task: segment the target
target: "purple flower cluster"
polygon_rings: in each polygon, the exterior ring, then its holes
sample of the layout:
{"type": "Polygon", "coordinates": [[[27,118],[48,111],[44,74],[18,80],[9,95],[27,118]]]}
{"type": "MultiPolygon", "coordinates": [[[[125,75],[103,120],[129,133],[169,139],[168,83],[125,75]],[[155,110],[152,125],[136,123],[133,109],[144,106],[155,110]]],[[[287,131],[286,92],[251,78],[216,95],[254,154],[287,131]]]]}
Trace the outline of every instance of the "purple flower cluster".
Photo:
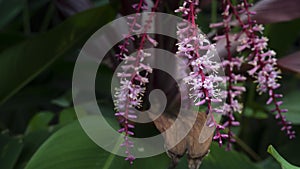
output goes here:
{"type": "Polygon", "coordinates": [[[130,130],[134,128],[134,125],[129,123],[129,119],[135,119],[138,117],[135,113],[135,108],[138,108],[142,106],[142,97],[146,87],[142,87],[148,82],[148,78],[140,74],[141,71],[146,70],[148,74],[152,72],[152,68],[142,63],[145,57],[149,57],[151,55],[143,51],[144,50],[139,50],[136,56],[124,56],[123,60],[124,60],[126,65],[122,65],[122,73],[117,73],[117,75],[120,79],[120,88],[117,87],[115,97],[116,97],[115,104],[115,108],[117,112],[115,114],[119,119],[120,124],[122,124],[122,128],[117,131],[124,134],[124,142],[120,145],[126,147],[126,152],[127,156],[126,160],[129,160],[131,164],[135,158],[130,152],[130,150],[133,146],[133,142],[129,141],[128,137],[135,134],[130,130]]]}
{"type": "Polygon", "coordinates": [[[294,138],[296,133],[292,130],[291,123],[287,121],[283,113],[287,112],[286,108],[281,110],[280,106],[283,102],[278,100],[283,96],[280,94],[276,94],[274,91],[280,87],[278,80],[280,77],[280,72],[277,67],[277,61],[275,57],[276,53],[272,50],[268,50],[268,38],[261,36],[263,32],[264,28],[262,25],[258,25],[251,17],[256,13],[250,10],[250,4],[245,0],[240,4],[236,6],[233,5],[230,0],[223,0],[223,22],[211,24],[211,27],[223,27],[224,31],[224,35],[216,36],[215,40],[225,39],[226,41],[227,56],[223,62],[223,64],[227,69],[227,81],[228,85],[227,92],[227,102],[220,111],[226,112],[227,120],[223,126],[229,128],[228,137],[229,144],[227,148],[231,148],[230,142],[234,142],[233,135],[229,127],[238,125],[239,123],[235,121],[233,114],[235,112],[241,112],[242,106],[237,99],[245,90],[245,87],[234,85],[244,81],[246,78],[241,75],[233,73],[233,70],[239,70],[243,62],[247,61],[252,67],[248,72],[249,75],[256,79],[257,86],[257,90],[260,94],[265,93],[269,94],[268,104],[274,103],[275,109],[271,112],[277,112],[276,119],[279,119],[282,126],[282,130],[285,130],[290,138],[294,138]],[[239,45],[237,48],[237,52],[243,53],[243,52],[247,53],[244,60],[243,57],[233,57],[230,50],[231,46],[229,35],[232,23],[233,15],[241,28],[241,32],[233,35],[234,39],[239,41],[239,45]],[[241,15],[247,16],[247,21],[243,22],[241,19],[241,15]]]}
{"type": "Polygon", "coordinates": [[[275,107],[271,112],[277,112],[276,119],[280,119],[280,124],[283,126],[281,130],[285,130],[290,139],[295,138],[295,132],[292,130],[291,123],[287,121],[283,113],[287,112],[286,108],[281,110],[280,106],[283,102],[278,100],[283,96],[280,94],[276,94],[275,90],[280,87],[278,80],[280,77],[280,72],[277,67],[277,61],[275,57],[276,53],[272,50],[268,50],[268,39],[262,36],[264,28],[262,25],[258,25],[251,17],[256,13],[249,10],[250,6],[247,0],[243,0],[242,4],[233,5],[230,0],[224,0],[222,2],[223,14],[222,12],[223,21],[218,23],[211,24],[211,28],[222,27],[224,31],[223,35],[216,36],[213,40],[221,40],[225,39],[226,45],[227,57],[224,58],[223,65],[226,69],[227,74],[226,78],[227,84],[227,96],[226,103],[219,109],[216,111],[224,113],[226,121],[220,128],[224,127],[228,128],[228,135],[224,134],[218,134],[213,138],[219,140],[219,144],[222,145],[222,140],[223,138],[228,140],[227,149],[231,149],[232,144],[230,143],[234,142],[234,134],[231,130],[231,127],[239,125],[239,122],[235,120],[234,113],[237,112],[241,112],[243,107],[238,98],[246,91],[246,88],[240,85],[247,79],[242,75],[235,72],[239,72],[241,65],[247,61],[252,67],[248,72],[249,75],[256,79],[257,87],[257,91],[260,93],[268,93],[269,97],[267,104],[274,103],[275,107]],[[240,43],[237,47],[237,52],[243,53],[244,52],[248,55],[244,56],[233,56],[231,49],[231,43],[232,39],[236,40],[240,43]],[[231,32],[231,28],[234,24],[233,19],[236,19],[238,24],[241,28],[240,32],[235,34],[231,32]],[[242,15],[246,16],[247,21],[243,22],[241,18],[242,15]]]}
{"type": "MultiPolygon", "coordinates": [[[[125,160],[127,160],[132,164],[135,158],[130,150],[134,146],[133,142],[129,140],[129,136],[133,136],[134,134],[132,130],[134,127],[133,123],[130,122],[130,119],[136,119],[135,109],[141,107],[143,102],[142,98],[144,93],[146,89],[145,86],[149,81],[147,75],[152,72],[152,68],[148,65],[143,62],[146,57],[150,57],[152,55],[150,53],[146,53],[143,49],[146,42],[147,41],[154,46],[158,45],[155,40],[145,33],[151,26],[151,23],[154,16],[153,12],[147,21],[146,20],[146,24],[143,28],[137,21],[141,11],[148,9],[147,4],[144,0],[140,0],[138,3],[131,6],[137,11],[134,17],[127,17],[128,21],[129,31],[127,35],[125,35],[123,43],[119,45],[120,51],[116,56],[124,62],[124,65],[121,66],[122,71],[117,73],[117,75],[120,79],[120,87],[115,89],[116,90],[115,97],[116,98],[114,102],[116,111],[115,116],[119,118],[119,122],[123,127],[117,131],[124,134],[124,140],[121,146],[126,148],[125,152],[127,156],[125,160]],[[142,32],[141,38],[138,49],[135,55],[128,55],[129,50],[127,48],[131,41],[135,41],[135,37],[132,36],[132,34],[138,32],[142,32]],[[146,72],[142,76],[141,72],[146,72]]],[[[157,10],[159,0],[157,0],[154,7],[153,6],[152,11],[157,10]]]]}
{"type": "MultiPolygon", "coordinates": [[[[250,10],[250,4],[245,0],[235,9],[239,10],[238,12],[247,16],[247,22],[245,23],[239,21],[240,25],[243,29],[244,34],[247,35],[239,39],[242,44],[238,47],[238,51],[242,51],[249,50],[251,51],[247,57],[249,64],[253,66],[248,72],[248,74],[256,79],[257,86],[257,90],[260,94],[263,93],[268,93],[269,97],[267,104],[273,103],[276,106],[272,112],[277,112],[275,118],[281,121],[279,122],[282,126],[281,130],[286,132],[290,139],[295,138],[295,133],[292,129],[291,123],[287,121],[283,113],[288,111],[285,109],[281,109],[280,106],[283,102],[278,99],[282,98],[282,94],[276,94],[274,91],[280,87],[278,80],[280,77],[280,72],[277,66],[277,60],[275,57],[276,53],[268,48],[268,39],[262,36],[262,32],[265,28],[261,25],[257,25],[255,20],[253,20],[251,16],[256,14],[250,10]]],[[[239,16],[237,19],[240,20],[239,16]]]]}
{"type": "MultiPolygon", "coordinates": [[[[217,75],[218,69],[219,71],[221,65],[214,59],[216,52],[215,45],[210,43],[208,39],[202,34],[198,28],[198,26],[195,22],[199,9],[196,7],[200,4],[198,0],[185,0],[182,6],[174,12],[181,12],[183,17],[187,19],[177,25],[178,44],[177,42],[178,49],[176,55],[187,60],[188,66],[191,67],[191,72],[184,80],[190,87],[190,96],[194,101],[196,106],[201,106],[206,104],[208,109],[208,113],[216,112],[214,107],[211,105],[214,103],[218,103],[222,101],[222,92],[220,89],[220,85],[224,80],[222,77],[217,75]]],[[[207,125],[211,127],[216,127],[216,136],[213,138],[216,139],[227,137],[227,135],[221,134],[220,130],[224,129],[224,127],[218,124],[215,119],[213,115],[209,115],[210,118],[207,125]]]]}
{"type": "Polygon", "coordinates": [[[242,57],[233,56],[231,49],[231,41],[230,36],[231,28],[230,23],[232,19],[231,8],[230,3],[229,5],[227,0],[222,2],[223,11],[222,15],[223,17],[223,21],[219,23],[211,24],[210,27],[214,28],[223,26],[224,31],[224,35],[215,36],[214,40],[221,40],[225,39],[226,43],[225,47],[227,52],[227,57],[223,61],[223,67],[226,68],[227,74],[226,78],[227,84],[227,91],[226,89],[227,100],[220,109],[216,110],[219,112],[222,112],[226,118],[226,120],[223,125],[224,128],[228,128],[228,132],[221,137],[216,137],[219,141],[219,145],[222,146],[222,138],[227,139],[227,150],[230,150],[232,146],[232,142],[235,142],[234,134],[230,129],[235,126],[239,126],[239,122],[235,120],[234,113],[237,112],[241,113],[243,106],[239,101],[239,97],[246,91],[245,87],[238,85],[246,80],[244,76],[235,72],[235,70],[240,70],[241,65],[244,61],[242,57]]]}

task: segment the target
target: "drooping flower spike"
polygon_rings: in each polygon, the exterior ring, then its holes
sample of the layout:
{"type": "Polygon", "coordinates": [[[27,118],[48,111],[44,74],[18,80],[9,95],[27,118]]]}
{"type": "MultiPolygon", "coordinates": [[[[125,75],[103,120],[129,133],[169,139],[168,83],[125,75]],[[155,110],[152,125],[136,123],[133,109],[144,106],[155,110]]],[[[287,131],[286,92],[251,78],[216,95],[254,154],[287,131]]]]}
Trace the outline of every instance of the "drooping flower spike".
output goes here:
{"type": "MultiPolygon", "coordinates": [[[[208,39],[200,32],[196,23],[197,13],[200,11],[198,7],[200,1],[196,0],[185,0],[182,5],[174,12],[178,12],[182,13],[182,17],[186,19],[181,23],[179,23],[177,33],[178,37],[178,41],[177,45],[178,47],[177,56],[187,60],[188,66],[192,69],[190,74],[184,79],[187,84],[191,86],[190,89],[191,90],[190,97],[193,98],[196,106],[202,106],[206,105],[208,114],[214,113],[218,113],[217,109],[213,107],[213,103],[218,103],[222,101],[222,91],[220,91],[220,83],[224,81],[223,77],[218,76],[216,72],[219,70],[221,65],[214,60],[215,54],[215,45],[210,43],[208,39]]],[[[222,139],[229,136],[226,134],[221,134],[221,130],[225,128],[216,122],[213,115],[209,115],[208,126],[216,128],[216,134],[214,138],[215,140],[219,140],[219,143],[222,144],[222,139]]]]}
{"type": "MultiPolygon", "coordinates": [[[[287,112],[286,108],[281,110],[280,106],[283,102],[278,100],[282,98],[282,94],[276,94],[274,91],[280,87],[278,80],[280,77],[280,72],[277,66],[277,61],[275,57],[276,53],[272,50],[268,50],[268,39],[262,36],[264,27],[255,23],[257,22],[251,18],[256,13],[250,10],[250,5],[247,0],[243,0],[242,3],[236,6],[232,4],[230,0],[223,0],[223,22],[211,24],[211,27],[223,27],[225,33],[214,38],[217,40],[226,39],[227,56],[224,61],[225,65],[235,65],[236,61],[238,60],[237,68],[239,68],[243,62],[250,64],[252,67],[248,72],[249,75],[256,79],[257,87],[257,91],[261,94],[266,92],[269,96],[267,103],[268,104],[274,103],[275,107],[271,112],[277,112],[276,119],[279,119],[282,126],[282,130],[284,130],[291,139],[295,137],[295,132],[292,130],[291,123],[287,121],[283,113],[287,112]],[[230,49],[230,40],[229,35],[233,19],[236,19],[239,27],[241,28],[241,32],[233,34],[234,40],[238,40],[240,44],[237,48],[237,52],[242,54],[245,53],[248,55],[238,58],[238,57],[233,58],[230,49]],[[246,22],[242,21],[242,15],[246,16],[246,22]]],[[[238,75],[234,75],[230,66],[228,69],[228,92],[231,93],[232,78],[238,80],[233,83],[245,80],[245,77],[238,75]]],[[[231,113],[228,113],[227,117],[229,120],[224,125],[230,129],[230,124],[234,118],[232,113],[239,111],[241,107],[234,109],[232,105],[230,110],[230,106],[226,106],[231,113]]],[[[232,94],[228,94],[228,102],[234,103],[238,105],[237,99],[233,102],[230,99],[244,92],[245,88],[238,86],[239,92],[232,94]]],[[[230,138],[232,133],[229,129],[229,138],[230,138]]],[[[229,143],[232,140],[228,139],[229,143]]]]}
{"type": "MultiPolygon", "coordinates": [[[[135,55],[128,55],[129,50],[127,48],[130,43],[130,40],[134,41],[135,39],[132,34],[136,32],[147,32],[147,29],[151,28],[151,23],[155,13],[151,13],[151,14],[146,22],[146,24],[143,28],[137,21],[140,11],[148,9],[147,3],[143,0],[140,0],[139,3],[135,4],[132,6],[136,11],[135,17],[128,17],[129,34],[125,36],[124,42],[119,47],[121,52],[117,54],[118,58],[124,61],[125,64],[121,67],[122,71],[117,73],[117,75],[120,79],[120,87],[115,89],[116,90],[115,97],[116,98],[114,102],[116,111],[115,116],[117,116],[122,127],[122,128],[117,131],[124,134],[124,142],[120,145],[126,148],[125,152],[127,156],[126,160],[127,160],[132,164],[135,158],[131,152],[131,148],[133,148],[134,144],[133,142],[129,140],[129,136],[133,136],[134,134],[132,130],[135,126],[129,122],[130,119],[136,119],[135,109],[141,107],[143,102],[142,98],[145,91],[145,86],[149,81],[147,75],[152,72],[152,68],[148,65],[143,62],[146,57],[150,57],[152,54],[144,52],[144,46],[147,41],[156,46],[157,42],[148,35],[146,33],[142,33],[140,42],[137,51],[135,55]],[[140,73],[144,71],[147,72],[143,75],[140,73]]],[[[154,12],[157,8],[160,0],[156,0],[156,2],[152,10],[154,12]]]]}
{"type": "Polygon", "coordinates": [[[243,32],[246,36],[239,39],[241,44],[238,48],[238,52],[247,51],[251,51],[249,55],[247,56],[248,62],[253,67],[248,72],[249,75],[256,79],[255,81],[257,84],[257,90],[259,94],[266,93],[269,95],[269,100],[268,98],[267,104],[273,103],[275,107],[271,112],[273,113],[276,112],[275,118],[279,120],[282,126],[281,130],[286,132],[289,138],[291,139],[295,137],[295,131],[292,130],[291,122],[288,122],[283,114],[287,112],[286,108],[285,110],[280,108],[282,101],[279,100],[284,96],[281,94],[277,94],[275,90],[281,87],[277,80],[281,78],[280,71],[277,66],[276,53],[268,48],[268,39],[261,34],[264,29],[265,28],[261,25],[256,24],[256,21],[252,19],[252,15],[256,13],[250,10],[251,4],[249,4],[247,0],[243,0],[243,2],[234,9],[235,11],[239,10],[239,13],[243,14],[247,16],[247,22],[245,23],[241,22],[240,16],[236,18],[238,19],[243,32]]]}
{"type": "Polygon", "coordinates": [[[238,85],[242,83],[247,79],[242,75],[237,73],[240,69],[244,61],[243,57],[240,57],[231,52],[231,46],[232,42],[231,33],[231,28],[230,24],[232,19],[231,6],[227,3],[229,2],[225,0],[221,2],[223,11],[222,14],[223,20],[219,23],[211,24],[210,27],[214,28],[222,26],[224,34],[223,35],[215,36],[213,40],[225,40],[226,44],[225,46],[227,54],[223,61],[223,65],[226,70],[227,91],[226,92],[227,97],[226,101],[222,107],[217,111],[223,112],[226,120],[223,125],[224,127],[228,128],[228,137],[226,138],[227,142],[227,150],[230,150],[232,146],[232,142],[235,142],[234,134],[230,129],[235,126],[239,126],[239,122],[235,120],[234,113],[238,112],[242,112],[243,107],[239,100],[241,96],[247,89],[243,86],[238,85]]]}

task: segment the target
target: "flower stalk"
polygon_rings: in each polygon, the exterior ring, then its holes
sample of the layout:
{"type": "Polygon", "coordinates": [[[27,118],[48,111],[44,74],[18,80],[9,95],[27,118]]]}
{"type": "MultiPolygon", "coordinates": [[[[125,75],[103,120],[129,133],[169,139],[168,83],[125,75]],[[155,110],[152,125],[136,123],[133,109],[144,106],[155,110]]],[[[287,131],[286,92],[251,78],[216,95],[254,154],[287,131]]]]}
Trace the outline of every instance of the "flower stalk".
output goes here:
{"type": "Polygon", "coordinates": [[[143,0],[140,0],[139,3],[135,4],[132,6],[136,11],[135,17],[128,17],[128,19],[132,21],[128,23],[130,29],[128,34],[125,38],[123,44],[119,46],[121,52],[116,56],[120,59],[124,61],[125,65],[122,66],[122,71],[116,74],[120,79],[120,87],[115,89],[116,91],[115,98],[116,96],[115,104],[115,108],[117,112],[114,114],[119,118],[119,122],[123,127],[117,131],[124,134],[124,142],[120,145],[126,148],[125,152],[127,156],[124,160],[128,160],[132,164],[135,159],[134,155],[131,153],[131,149],[134,147],[134,143],[129,140],[129,136],[133,136],[135,134],[132,130],[134,127],[133,123],[130,123],[130,119],[135,119],[138,117],[135,113],[135,108],[141,108],[143,100],[142,99],[146,89],[145,86],[149,81],[147,75],[152,72],[152,68],[148,65],[143,62],[146,57],[150,57],[152,55],[150,53],[146,53],[143,49],[147,41],[155,47],[158,43],[153,39],[146,33],[151,27],[152,20],[155,15],[154,11],[158,8],[159,0],[156,0],[155,4],[149,17],[144,27],[137,23],[140,11],[148,9],[147,3],[143,0]],[[142,29],[142,34],[140,39],[139,46],[135,55],[128,55],[129,50],[127,48],[129,44],[129,40],[135,41],[135,37],[131,35],[136,32],[140,32],[142,29]],[[141,74],[144,70],[145,74],[141,74]]]}
{"type": "Polygon", "coordinates": [[[182,12],[182,17],[186,19],[186,20],[179,24],[177,34],[179,40],[177,44],[178,47],[177,56],[183,58],[187,61],[188,65],[191,69],[191,73],[183,80],[190,86],[190,97],[194,99],[195,105],[198,106],[207,105],[207,114],[210,114],[208,122],[208,126],[216,128],[216,134],[214,138],[215,140],[219,140],[219,144],[222,144],[222,138],[227,137],[227,135],[219,132],[225,128],[217,123],[214,117],[211,113],[216,113],[215,109],[212,104],[221,102],[221,91],[217,88],[219,88],[219,83],[223,81],[223,78],[222,78],[216,74],[220,66],[213,58],[215,55],[215,45],[210,43],[208,39],[201,33],[196,23],[197,13],[201,10],[198,8],[199,0],[185,0],[181,6],[175,12],[182,12]]]}
{"type": "Polygon", "coordinates": [[[287,121],[283,113],[287,112],[286,108],[281,110],[280,106],[283,102],[278,100],[283,96],[280,94],[276,94],[275,90],[281,87],[277,80],[280,79],[280,72],[277,66],[277,61],[275,57],[276,53],[272,50],[268,49],[268,39],[262,36],[264,27],[255,23],[257,22],[251,18],[256,13],[250,10],[251,5],[249,4],[247,0],[243,0],[242,3],[236,6],[229,0],[222,0],[223,12],[223,22],[211,24],[211,27],[223,27],[224,31],[224,35],[216,36],[214,40],[226,39],[226,46],[227,56],[222,64],[227,67],[228,72],[227,81],[228,81],[227,96],[227,106],[226,103],[224,109],[227,114],[227,120],[224,125],[225,127],[229,128],[228,137],[228,144],[227,148],[230,148],[230,142],[233,142],[232,138],[233,134],[230,129],[233,123],[238,124],[234,119],[233,112],[240,112],[242,108],[234,98],[245,92],[245,87],[233,86],[235,83],[244,81],[246,78],[241,75],[237,75],[233,73],[233,65],[235,65],[238,71],[243,62],[247,61],[252,67],[248,72],[249,75],[254,78],[257,85],[257,90],[260,94],[265,93],[269,94],[268,104],[274,103],[275,107],[271,112],[277,112],[275,118],[279,120],[282,126],[281,130],[284,130],[291,139],[295,137],[295,132],[292,130],[291,123],[287,121]],[[240,44],[237,48],[238,52],[246,54],[245,59],[237,57],[233,58],[230,49],[231,48],[229,35],[233,17],[237,20],[238,25],[241,29],[241,31],[233,36],[240,44]],[[241,16],[242,15],[246,16],[246,22],[242,21],[241,16]]]}
{"type": "Polygon", "coordinates": [[[295,138],[295,131],[292,130],[291,122],[288,122],[286,118],[283,114],[287,112],[287,109],[281,109],[280,107],[283,102],[279,100],[284,96],[281,94],[277,94],[275,90],[281,87],[277,80],[281,78],[280,71],[277,66],[277,60],[275,57],[276,53],[268,48],[268,39],[262,35],[264,28],[262,25],[258,25],[255,20],[252,19],[252,15],[255,15],[255,12],[250,11],[251,4],[249,4],[247,0],[243,0],[243,2],[238,7],[241,12],[239,13],[244,13],[247,17],[247,21],[245,24],[239,20],[239,22],[244,29],[243,29],[247,36],[241,40],[241,44],[238,51],[244,51],[248,49],[252,51],[248,57],[249,63],[253,67],[248,72],[249,75],[256,79],[255,81],[258,85],[257,86],[257,90],[260,94],[265,93],[269,94],[269,98],[266,104],[270,104],[273,103],[276,108],[271,111],[272,113],[276,112],[275,119],[279,120],[279,124],[282,125],[281,130],[286,132],[286,133],[290,139],[295,138]]]}

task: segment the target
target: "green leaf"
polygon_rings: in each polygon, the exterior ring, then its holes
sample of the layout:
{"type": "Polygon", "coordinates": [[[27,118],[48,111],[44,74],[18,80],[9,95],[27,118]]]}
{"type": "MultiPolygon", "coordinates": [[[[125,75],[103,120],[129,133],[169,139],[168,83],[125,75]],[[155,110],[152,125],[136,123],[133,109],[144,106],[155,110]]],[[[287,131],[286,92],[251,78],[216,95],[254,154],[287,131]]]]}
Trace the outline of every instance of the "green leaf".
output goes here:
{"type": "Polygon", "coordinates": [[[0,134],[0,164],[1,168],[6,169],[13,169],[22,150],[23,146],[22,142],[18,139],[12,138],[10,137],[6,134],[0,134]]]}
{"type": "Polygon", "coordinates": [[[203,164],[201,169],[209,169],[213,168],[220,169],[242,169],[240,168],[247,169],[259,169],[259,168],[255,163],[251,162],[247,156],[245,156],[245,155],[233,150],[231,151],[225,151],[224,148],[220,148],[216,143],[213,143],[211,147],[211,151],[209,155],[203,162],[203,164]]]}
{"type": "MultiPolygon", "coordinates": [[[[254,163],[250,161],[248,157],[243,154],[233,150],[231,151],[225,151],[224,148],[220,148],[216,143],[212,143],[210,150],[211,150],[207,157],[205,157],[200,167],[200,169],[262,169],[254,163]]],[[[178,167],[176,168],[181,169],[186,169],[187,167],[187,162],[185,158],[183,158],[180,162],[178,167]]]]}
{"type": "Polygon", "coordinates": [[[103,6],[103,7],[92,9],[78,14],[71,17],[61,24],[49,32],[41,34],[33,38],[19,44],[0,53],[0,79],[6,79],[1,82],[0,93],[0,104],[4,102],[17,92],[24,86],[38,75],[45,70],[54,62],[59,58],[64,56],[70,52],[78,50],[78,47],[82,46],[87,39],[100,27],[112,19],[115,15],[113,10],[108,6],[103,6]]]}
{"type": "MultiPolygon", "coordinates": [[[[73,123],[66,126],[59,130],[50,137],[38,150],[31,159],[25,168],[26,169],[54,169],[100,169],[120,169],[118,168],[127,169],[151,169],[155,168],[162,169],[167,168],[169,161],[165,154],[149,158],[143,159],[137,159],[132,166],[126,160],[125,162],[124,157],[120,157],[110,153],[102,149],[93,142],[89,138],[85,133],[77,121],[73,123]]],[[[111,124],[118,125],[117,120],[113,119],[106,119],[109,121],[115,121],[110,123],[111,124]]],[[[96,117],[92,116],[85,119],[91,122],[96,117]]],[[[119,145],[115,145],[115,149],[119,149],[119,145]]],[[[120,137],[120,141],[123,139],[120,137]]]]}
{"type": "Polygon", "coordinates": [[[280,166],[273,158],[270,157],[258,163],[258,167],[259,166],[264,169],[278,169],[282,168],[280,166]]]}
{"type": "Polygon", "coordinates": [[[12,20],[22,11],[24,4],[24,0],[0,0],[0,29],[7,24],[12,20]]]}
{"type": "Polygon", "coordinates": [[[76,114],[74,108],[67,108],[63,110],[59,113],[59,123],[60,125],[64,125],[74,121],[77,119],[76,114]]]}
{"type": "Polygon", "coordinates": [[[34,131],[23,137],[23,145],[24,145],[20,156],[16,165],[15,169],[24,169],[24,168],[30,159],[37,150],[52,133],[50,131],[46,130],[37,130],[39,131],[34,131]]]}
{"type": "Polygon", "coordinates": [[[65,108],[70,106],[72,101],[72,94],[70,89],[69,91],[68,91],[63,95],[60,97],[53,100],[52,99],[52,103],[61,107],[64,107],[65,108]]]}
{"type": "Polygon", "coordinates": [[[269,145],[268,150],[267,149],[268,153],[270,153],[278,162],[278,164],[279,162],[282,168],[283,169],[300,169],[299,167],[294,166],[289,163],[282,157],[281,156],[275,149],[272,145],[269,145]]]}
{"type": "Polygon", "coordinates": [[[30,120],[30,121],[26,131],[26,133],[28,133],[39,130],[46,129],[49,127],[49,124],[52,119],[53,119],[54,115],[54,113],[52,112],[41,112],[37,114],[30,120]]]}
{"type": "Polygon", "coordinates": [[[5,49],[11,46],[21,42],[23,40],[25,40],[25,36],[21,34],[15,33],[7,33],[5,32],[1,33],[0,31],[0,52],[5,49]]]}

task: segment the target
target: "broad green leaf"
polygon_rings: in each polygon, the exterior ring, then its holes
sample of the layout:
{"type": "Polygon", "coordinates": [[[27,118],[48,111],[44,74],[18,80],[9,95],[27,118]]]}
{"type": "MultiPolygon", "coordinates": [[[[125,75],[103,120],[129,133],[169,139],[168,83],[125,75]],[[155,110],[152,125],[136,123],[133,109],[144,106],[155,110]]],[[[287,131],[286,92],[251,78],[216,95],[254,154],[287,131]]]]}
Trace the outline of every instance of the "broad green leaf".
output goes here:
{"type": "Polygon", "coordinates": [[[17,33],[0,33],[0,52],[5,49],[16,44],[22,42],[20,41],[25,40],[25,36],[21,34],[17,33]]]}
{"type": "Polygon", "coordinates": [[[7,24],[17,16],[22,10],[24,6],[24,0],[0,0],[0,29],[7,24]]]}
{"type": "Polygon", "coordinates": [[[278,169],[282,168],[280,166],[273,158],[270,157],[258,163],[258,167],[259,166],[264,169],[278,169]]]}
{"type": "Polygon", "coordinates": [[[300,169],[300,167],[298,167],[294,166],[289,163],[282,157],[281,156],[275,149],[271,144],[268,148],[268,153],[270,153],[280,164],[282,168],[283,169],[300,169]]]}
{"type": "Polygon", "coordinates": [[[76,121],[76,114],[74,108],[67,108],[63,110],[59,113],[59,123],[60,125],[64,125],[74,121],[75,119],[76,121]]]}
{"type": "Polygon", "coordinates": [[[47,130],[37,130],[39,131],[34,131],[24,136],[22,140],[23,142],[23,148],[17,163],[15,167],[15,169],[24,169],[27,163],[36,151],[44,142],[44,141],[53,133],[47,130]]]}
{"type": "Polygon", "coordinates": [[[78,14],[71,17],[61,24],[50,31],[39,35],[31,39],[25,41],[0,53],[0,79],[6,79],[1,82],[0,93],[0,104],[4,102],[17,92],[29,82],[46,69],[59,58],[64,56],[70,52],[78,50],[78,47],[82,46],[87,39],[100,27],[112,19],[115,15],[113,10],[108,6],[103,6],[103,7],[92,9],[78,14]]]}
{"type": "Polygon", "coordinates": [[[0,167],[4,169],[13,169],[22,150],[23,146],[23,145],[20,139],[17,139],[9,137],[7,134],[0,134],[0,167]]]}
{"type": "Polygon", "coordinates": [[[28,133],[39,130],[47,129],[49,126],[50,121],[53,119],[54,115],[54,113],[52,112],[40,112],[36,114],[30,121],[27,128],[26,133],[28,133]]]}
{"type": "MultiPolygon", "coordinates": [[[[205,157],[200,167],[200,169],[262,169],[254,163],[250,161],[250,159],[243,154],[233,150],[231,151],[225,151],[224,148],[220,148],[216,143],[212,143],[211,147],[210,152],[207,157],[205,157]]],[[[178,167],[176,168],[181,169],[187,169],[187,163],[186,158],[183,158],[180,162],[178,167]]]]}
{"type": "Polygon", "coordinates": [[[53,99],[62,92],[62,89],[58,89],[52,86],[51,87],[51,83],[46,84],[36,83],[32,83],[33,85],[28,86],[20,91],[12,98],[7,102],[5,104],[1,105],[0,120],[5,124],[5,128],[9,128],[11,132],[16,133],[24,133],[28,127],[28,123],[35,114],[41,111],[41,108],[43,108],[51,106],[51,100],[53,99]]]}
{"type": "Polygon", "coordinates": [[[246,169],[259,169],[259,168],[255,163],[251,162],[249,158],[245,156],[245,155],[233,150],[231,151],[225,151],[224,148],[220,148],[216,143],[213,143],[211,147],[211,151],[209,155],[203,162],[202,167],[201,169],[213,169],[211,168],[220,169],[246,169]]]}
{"type": "MultiPolygon", "coordinates": [[[[139,168],[147,169],[151,169],[155,168],[162,169],[167,168],[169,161],[165,154],[149,158],[141,159],[137,159],[132,166],[126,160],[125,162],[124,157],[120,157],[110,153],[102,149],[93,142],[89,138],[84,132],[79,123],[77,121],[73,123],[66,126],[59,130],[50,137],[38,150],[31,159],[25,169],[54,169],[99,169],[141,169],[139,168]]],[[[87,120],[92,120],[96,117],[87,117],[87,120]]],[[[115,145],[115,149],[119,149],[119,145],[115,145]]],[[[118,125],[115,120],[113,124],[118,125]]],[[[120,137],[120,141],[122,141],[122,137],[120,137]]]]}

